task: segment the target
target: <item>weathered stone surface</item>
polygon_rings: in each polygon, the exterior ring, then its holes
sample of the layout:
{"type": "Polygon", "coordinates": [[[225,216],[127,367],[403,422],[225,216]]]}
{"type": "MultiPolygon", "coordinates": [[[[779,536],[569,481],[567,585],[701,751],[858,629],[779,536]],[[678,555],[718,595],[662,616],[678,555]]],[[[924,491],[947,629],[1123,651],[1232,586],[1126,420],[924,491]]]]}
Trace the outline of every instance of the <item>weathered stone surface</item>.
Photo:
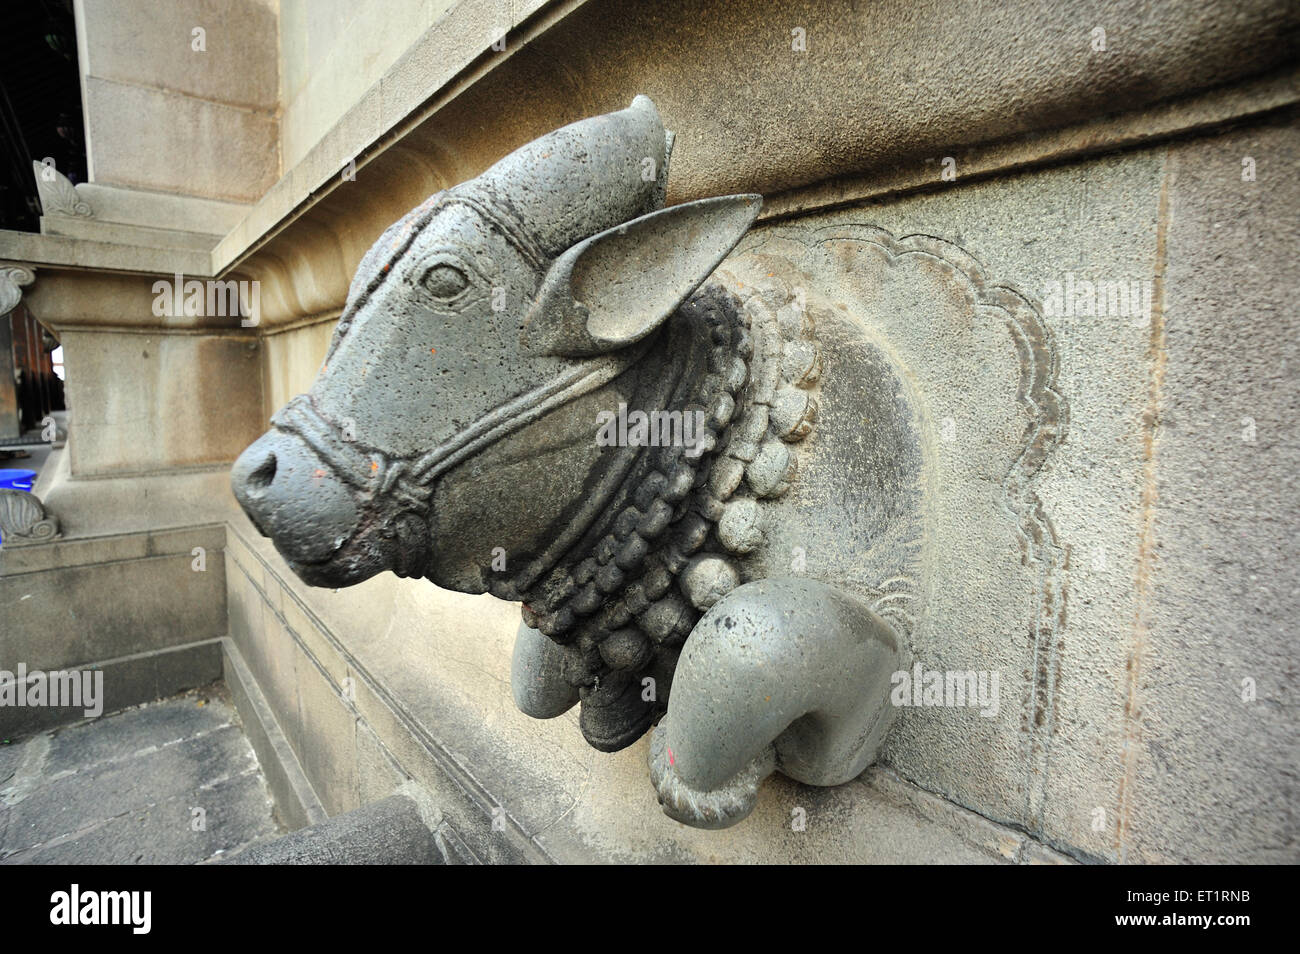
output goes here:
{"type": "Polygon", "coordinates": [[[357,756],[356,751],[356,715],[344,692],[328,680],[294,643],[296,651],[295,673],[298,689],[297,737],[292,739],[306,771],[315,781],[317,791],[327,811],[332,815],[358,808],[357,756]]]}
{"type": "Polygon", "coordinates": [[[237,849],[253,840],[277,837],[278,831],[271,818],[270,802],[264,780],[254,773],[247,773],[215,783],[199,792],[172,796],[148,807],[134,808],[87,829],[17,852],[1,860],[0,864],[84,865],[195,864],[237,849]],[[194,807],[205,808],[204,828],[197,831],[192,828],[194,807]]]}
{"type": "MultiPolygon", "coordinates": [[[[921,522],[874,525],[860,548],[835,542],[869,512],[836,509],[833,499],[800,495],[819,480],[818,463],[797,444],[798,476],[769,533],[780,545],[766,548],[746,573],[783,571],[800,564],[816,575],[836,566],[866,587],[876,609],[907,636],[911,658],[951,670],[996,672],[1001,678],[1002,704],[986,717],[968,708],[906,707],[886,750],[907,777],[1094,857],[1121,857],[1129,836],[1117,829],[1119,779],[1141,762],[1114,770],[1100,753],[1119,750],[1115,733],[1133,735],[1105,687],[1123,684],[1125,625],[1138,603],[1132,582],[1144,463],[1141,443],[1132,441],[1149,395],[1150,325],[1145,315],[1063,316],[1044,305],[1050,282],[1063,282],[1067,271],[1089,280],[1154,281],[1161,189],[1180,195],[1157,149],[1089,164],[908,199],[876,211],[867,225],[858,211],[841,211],[755,233],[725,267],[729,288],[758,288],[777,311],[794,285],[806,291],[818,339],[833,342],[819,359],[805,348],[777,365],[792,383],[812,388],[820,410],[813,431],[822,448],[837,434],[919,433],[917,457],[900,459],[886,441],[856,457],[891,477],[921,522]],[[838,383],[847,354],[872,371],[850,376],[857,387],[874,376],[882,382],[870,416],[848,419],[838,383]],[[918,219],[935,223],[926,231],[951,240],[898,239],[918,219]],[[1099,834],[1091,827],[1099,806],[1109,826],[1099,834]],[[1104,195],[1087,186],[1101,176],[1110,184],[1104,195]]],[[[757,447],[741,439],[727,446],[741,464],[758,459],[757,447]]],[[[1279,797],[1266,772],[1253,783],[1263,806],[1279,797]]],[[[780,412],[776,425],[789,426],[797,415],[780,412]]],[[[710,484],[734,492],[736,482],[710,484]]]]}
{"type": "Polygon", "coordinates": [[[194,863],[277,832],[265,781],[222,690],[217,686],[30,738],[0,751],[0,864],[121,864],[194,863]]]}
{"type": "Polygon", "coordinates": [[[90,117],[91,165],[95,181],[146,190],[188,194],[222,201],[247,202],[263,194],[279,177],[278,127],[274,113],[248,109],[177,94],[163,89],[87,76],[85,80],[86,109],[90,117]],[[179,154],[169,147],[179,132],[198,146],[179,154]]]}
{"type": "MultiPolygon", "coordinates": [[[[841,295],[870,295],[871,319],[917,379],[932,422],[931,454],[942,496],[932,558],[944,584],[924,589],[930,623],[911,636],[915,659],[944,661],[943,669],[999,671],[1003,706],[996,718],[945,707],[906,707],[887,746],[886,759],[908,778],[1099,858],[1133,858],[1138,817],[1186,818],[1176,853],[1154,833],[1141,858],[1220,858],[1226,836],[1207,832],[1201,794],[1223,782],[1255,799],[1250,815],[1275,832],[1284,831],[1285,788],[1270,767],[1294,761],[1280,735],[1259,728],[1273,707],[1242,704],[1244,669],[1271,671],[1276,636],[1247,634],[1226,618],[1209,623],[1207,607],[1237,605],[1242,591],[1190,567],[1205,558],[1210,514],[1232,505],[1231,479],[1191,475],[1270,470],[1280,449],[1243,440],[1243,416],[1293,400],[1268,385],[1269,374],[1215,372],[1231,390],[1189,418],[1161,391],[1152,417],[1152,381],[1206,381],[1205,356],[1194,345],[1233,314],[1214,304],[1194,263],[1211,254],[1225,270],[1258,273],[1226,222],[1255,216],[1259,233],[1270,234],[1254,184],[1241,182],[1241,155],[1269,155],[1269,143],[1293,136],[1293,131],[1268,127],[1240,143],[1209,137],[1166,155],[1163,148],[902,201],[872,212],[875,223],[900,232],[924,220],[927,233],[954,236],[980,262],[998,262],[1003,284],[1041,303],[1052,280],[1138,281],[1151,293],[1166,262],[1167,338],[1152,337],[1162,318],[1158,296],[1149,315],[1044,315],[1049,347],[1035,355],[1029,369],[1055,367],[1065,436],[1029,484],[1011,482],[1023,426],[1012,413],[997,430],[986,415],[1008,402],[1021,375],[1013,334],[972,326],[943,343],[925,340],[928,325],[912,322],[907,306],[907,255],[848,258],[853,240],[839,239],[837,254],[847,267],[841,295]],[[1126,691],[1132,661],[1149,659],[1155,632],[1169,632],[1169,654],[1200,658],[1208,680],[1200,694],[1161,687],[1161,723],[1133,715],[1126,691]],[[1005,500],[1018,488],[1038,495],[1051,531],[1028,549],[1017,540],[1005,500]],[[1211,758],[1216,733],[1196,732],[1199,743],[1176,762],[1168,753],[1177,728],[1210,720],[1222,733],[1224,748],[1211,758]],[[1224,650],[1173,621],[1200,618],[1199,632],[1234,632],[1232,654],[1243,675],[1226,679],[1224,650]],[[1213,459],[1180,460],[1182,427],[1192,428],[1185,447],[1214,447],[1213,459]],[[1216,214],[1204,206],[1214,178],[1229,210],[1216,214]],[[1228,747],[1259,751],[1227,773],[1228,747]],[[1134,774],[1148,778],[1149,803],[1138,809],[1134,774]],[[1201,497],[1192,517],[1182,496],[1199,484],[1201,497]]],[[[1279,499],[1262,516],[1245,511],[1233,525],[1234,553],[1251,540],[1260,579],[1282,572],[1272,528],[1295,519],[1279,499]]],[[[1272,296],[1293,282],[1276,263],[1249,293],[1252,313],[1276,311],[1272,296]]],[[[833,236],[853,212],[810,218],[800,236],[833,236]]],[[[1244,816],[1227,810],[1214,819],[1230,831],[1244,816]]],[[[1131,683],[1138,699],[1151,683],[1149,674],[1131,683]]],[[[1259,484],[1263,494],[1287,485],[1277,477],[1259,484]]],[[[807,549],[810,560],[834,555],[816,545],[807,549]]],[[[1254,353],[1245,343],[1221,353],[1254,353]]]]}
{"type": "Polygon", "coordinates": [[[254,845],[228,859],[227,863],[245,865],[284,864],[306,865],[373,864],[398,865],[422,865],[447,863],[432,831],[428,828],[415,802],[405,795],[395,795],[336,816],[318,825],[299,830],[283,837],[254,845]]]}
{"type": "Polygon", "coordinates": [[[247,211],[245,205],[195,197],[148,192],[96,183],[78,183],[77,190],[96,212],[96,217],[106,222],[128,227],[161,230],[210,236],[227,234],[247,211]]]}
{"type": "MultiPolygon", "coordinates": [[[[71,473],[76,477],[147,473],[172,468],[210,465],[233,460],[260,427],[262,412],[258,367],[260,356],[257,343],[246,336],[87,334],[68,332],[62,338],[68,353],[68,400],[75,410],[75,437],[70,441],[71,473]]],[[[226,320],[237,327],[239,318],[226,320]]]]}
{"type": "Polygon", "coordinates": [[[276,820],[291,831],[326,819],[327,814],[278,720],[248,667],[238,646],[226,639],[223,643],[223,669],[225,681],[250,743],[262,766],[272,798],[276,820]]]}
{"type": "MultiPolygon", "coordinates": [[[[703,840],[656,815],[640,749],[598,759],[579,744],[575,712],[546,725],[523,720],[508,704],[510,608],[378,577],[340,594],[304,590],[268,547],[231,592],[231,626],[292,709],[281,714],[298,734],[301,666],[264,663],[305,651],[336,687],[357,663],[366,674],[356,710],[409,773],[433,778],[469,820],[501,800],[510,832],[473,831],[482,858],[754,859],[879,858],[890,829],[909,830],[917,784],[1092,860],[1275,860],[1295,844],[1286,766],[1296,762],[1289,690],[1286,529],[1295,522],[1284,421],[1292,418],[1286,310],[1296,280],[1278,251],[1296,238],[1277,224],[1297,198],[1276,178],[1295,132],[1294,10],[1274,3],[1130,6],[1101,12],[974,3],[936,25],[928,9],[890,2],[834,11],[821,4],[639,6],[616,0],[550,6],[462,2],[432,31],[440,1],[402,3],[410,50],[391,18],[376,24],[371,5],[330,4],[313,19],[299,0],[281,2],[281,177],[236,224],[223,203],[194,219],[228,224],[215,263],[240,262],[266,284],[260,373],[245,380],[269,411],[310,386],[357,263],[386,226],[427,195],[471,178],[516,146],[571,119],[652,93],[680,139],[671,197],[680,201],[731,189],[767,192],[761,240],[787,265],[822,247],[826,255],[785,293],[811,292],[816,335],[834,339],[822,369],[804,340],[772,358],[786,384],[810,392],[822,413],[805,443],[785,445],[798,469],[768,543],[735,558],[790,574],[841,571],[901,630],[916,661],[946,669],[989,669],[1003,678],[999,714],[904,706],[885,752],[908,795],[900,812],[881,805],[873,783],[820,793],[818,837],[788,836],[787,781],[768,782],[747,825],[703,840]],[[999,285],[1043,310],[1045,282],[1079,278],[1160,283],[1159,322],[1045,313],[1066,427],[1050,452],[1016,431],[1025,408],[1006,404],[1016,352],[1031,405],[1042,335],[999,334],[987,294],[999,285]],[[824,447],[849,440],[871,467],[840,478],[865,492],[822,519],[803,519],[824,447]],[[844,381],[875,382],[869,414],[845,414],[844,381]],[[954,290],[976,273],[949,254],[955,249],[980,263],[969,312],[954,290]],[[928,451],[915,459],[872,437],[897,430],[928,451]],[[505,56],[484,49],[498,19],[515,28],[505,56]],[[1021,448],[1028,482],[1008,487],[1008,455],[1021,448]],[[869,230],[887,231],[895,254],[872,258],[869,230]],[[897,500],[902,487],[912,509],[881,514],[871,499],[897,500]],[[1012,538],[1026,512],[1042,516],[1027,541],[1012,538]],[[942,252],[927,258],[914,235],[934,236],[942,252]],[[892,415],[895,387],[916,414],[892,415]],[[339,167],[355,157],[359,178],[342,182],[339,167]],[[1259,182],[1242,179],[1245,158],[1258,163],[1259,182]]],[[[133,189],[87,185],[118,209],[103,228],[53,225],[68,235],[0,236],[6,259],[54,265],[26,292],[60,330],[152,328],[148,272],[205,274],[214,260],[193,239],[154,249],[187,215],[133,189]]],[[[81,565],[142,555],[135,532],[209,517],[219,494],[194,473],[60,483],[81,565]]],[[[719,502],[778,489],[762,429],[724,445],[706,484],[719,502]]],[[[110,613],[165,641],[195,638],[155,596],[187,580],[169,573],[156,587],[118,576],[95,594],[136,594],[110,613]]],[[[968,838],[1003,858],[1053,858],[1041,843],[991,822],[987,841],[974,823],[956,840],[898,837],[899,857],[961,856],[968,838]]],[[[177,54],[143,65],[140,79],[194,96],[217,73],[144,74],[185,64],[177,54]]],[[[506,481],[464,487],[466,512],[509,513],[514,503],[506,481]]],[[[595,605],[635,560],[638,542],[624,539],[583,598],[595,605]]],[[[636,645],[612,639],[583,648],[616,671],[643,663],[636,645]]],[[[656,650],[679,650],[682,608],[655,608],[656,650]]],[[[227,422],[202,399],[183,407],[190,431],[211,442],[200,422],[227,422]]],[[[33,574],[42,554],[3,552],[0,570],[33,574]]],[[[174,467],[190,449],[146,447],[150,466],[174,467]]],[[[130,439],[100,446],[129,453],[142,419],[128,412],[117,418],[130,439]]],[[[436,542],[476,541],[486,528],[468,519],[436,542]]],[[[546,466],[571,477],[586,464],[558,450],[546,466]]],[[[135,83],[135,66],[122,57],[103,86],[135,83]]],[[[768,273],[738,274],[754,244],[724,266],[749,288],[768,273]]],[[[176,377],[194,381],[197,351],[175,365],[176,377]]],[[[11,616],[29,629],[42,615],[19,603],[11,616]]],[[[179,117],[198,112],[163,95],[153,101],[179,117]]],[[[486,469],[508,471],[518,460],[486,452],[486,469]]],[[[572,695],[560,681],[546,707],[562,711],[572,695]]],[[[168,330],[228,330],[194,317],[168,330]]],[[[84,642],[85,625],[65,618],[73,642],[84,642]]],[[[358,725],[355,754],[376,754],[358,725]]],[[[186,620],[211,608],[205,588],[186,620]]],[[[78,620],[94,615],[95,601],[79,599],[78,620]]],[[[610,617],[609,633],[626,634],[629,620],[610,617]]],[[[803,331],[787,310],[777,328],[803,331]]],[[[766,401],[782,381],[758,381],[766,401]]],[[[27,656],[43,644],[19,636],[27,656]]]]}
{"type": "Polygon", "coordinates": [[[146,749],[164,747],[204,733],[209,733],[232,725],[232,710],[223,704],[209,704],[205,698],[186,696],[136,708],[111,716],[91,726],[82,726],[53,734],[44,766],[45,772],[52,776],[87,770],[102,762],[119,761],[139,754],[146,749]]]}
{"type": "MultiPolygon", "coordinates": [[[[1092,21],[1070,5],[1044,12],[1032,3],[970,4],[949,10],[942,26],[920,8],[899,2],[840,9],[817,3],[763,2],[742,7],[692,3],[653,9],[627,0],[595,2],[539,26],[528,56],[486,54],[494,28],[523,19],[518,3],[507,12],[485,0],[455,5],[444,25],[421,36],[368,96],[379,101],[345,113],[318,160],[309,154],[293,171],[291,187],[269,194],[250,218],[255,226],[229,236],[217,253],[219,268],[233,262],[303,202],[315,202],[324,213],[292,238],[273,239],[251,265],[270,284],[283,261],[301,256],[315,260],[267,310],[268,322],[287,322],[342,306],[349,275],[367,246],[394,218],[437,189],[471,178],[517,146],[591,112],[618,107],[640,91],[651,96],[683,139],[671,199],[676,202],[741,190],[762,192],[778,208],[803,210],[862,197],[887,181],[913,188],[939,185],[944,155],[964,163],[981,145],[1014,141],[995,170],[1137,142],[1172,131],[1147,121],[1128,123],[1114,116],[1277,69],[1293,59],[1289,46],[1296,14],[1284,5],[1258,0],[1237,8],[1212,3],[1190,15],[1171,2],[1112,10],[1092,21]],[[393,148],[372,150],[358,178],[329,193],[319,188],[385,130],[425,102],[433,85],[450,80],[476,56],[480,66],[470,87],[394,135],[393,148]],[[1052,131],[1105,114],[1087,136],[1052,136],[1052,131]],[[1107,30],[1109,51],[1094,51],[1092,30],[1107,30]],[[821,186],[812,200],[784,192],[812,184],[821,186]],[[807,52],[796,51],[794,29],[803,29],[807,52]],[[365,214],[363,242],[349,232],[365,214]],[[340,248],[347,249],[342,267],[333,266],[340,248]]],[[[1208,117],[1194,108],[1171,121],[1174,128],[1198,128],[1208,117]]]]}
{"type": "MultiPolygon", "coordinates": [[[[746,823],[723,832],[695,830],[662,816],[647,778],[648,737],[621,753],[607,755],[587,747],[577,730],[575,713],[541,723],[519,712],[503,689],[510,683],[511,647],[518,623],[510,606],[487,598],[448,594],[442,600],[426,600],[418,588],[387,574],[338,593],[295,583],[282,567],[287,583],[383,687],[387,698],[401,699],[401,715],[362,681],[357,684],[358,712],[410,775],[435,794],[437,803],[481,861],[657,862],[901,862],[1000,863],[1016,856],[1001,850],[1003,843],[1025,844],[1021,857],[1027,859],[1034,839],[993,824],[901,781],[884,793],[860,784],[818,790],[775,776],[761,788],[757,807],[746,823]],[[495,797],[500,795],[505,830],[494,830],[495,797]],[[795,808],[806,810],[806,830],[792,831],[795,808]],[[924,797],[927,811],[919,814],[909,803],[924,797]],[[484,802],[464,803],[467,788],[484,802]],[[407,626],[392,628],[385,620],[407,619],[407,626]],[[466,619],[479,620],[471,635],[466,633],[466,619]],[[473,776],[457,774],[461,765],[472,768],[473,776]],[[440,754],[454,747],[454,763],[440,754]]],[[[250,542],[268,561],[277,559],[268,540],[250,542]]],[[[241,514],[242,533],[256,536],[241,514]]]]}
{"type": "Polygon", "coordinates": [[[136,11],[137,19],[106,0],[87,0],[81,6],[82,23],[79,31],[85,45],[80,67],[87,74],[109,80],[170,90],[190,97],[252,109],[275,110],[278,100],[275,5],[261,0],[239,0],[221,5],[204,0],[182,0],[136,11]],[[198,26],[204,30],[204,50],[196,50],[192,31],[198,26]],[[139,29],[146,19],[150,30],[139,29]]]}
{"type": "MultiPolygon", "coordinates": [[[[213,640],[175,647],[165,647],[72,669],[83,693],[81,704],[52,706],[0,706],[0,734],[13,737],[26,737],[55,727],[85,721],[90,710],[93,718],[168,697],[180,692],[210,684],[220,677],[221,669],[219,642],[213,640]],[[86,694],[86,679],[93,680],[94,704],[86,694]]],[[[27,682],[30,686],[34,678],[47,679],[29,675],[27,682]]],[[[66,676],[60,675],[61,685],[66,685],[66,676]]],[[[67,672],[69,667],[60,664],[59,669],[67,672]]]]}
{"type": "Polygon", "coordinates": [[[716,555],[695,556],[683,572],[681,582],[683,593],[697,609],[706,610],[741,583],[739,572],[732,560],[716,555]]]}
{"type": "Polygon", "coordinates": [[[11,739],[0,739],[0,786],[10,779],[16,770],[21,757],[21,746],[15,745],[11,739]]]}
{"type": "Polygon", "coordinates": [[[159,555],[145,555],[154,539],[148,533],[105,539],[81,547],[78,542],[59,542],[0,553],[0,604],[5,605],[5,638],[0,650],[0,667],[13,672],[20,661],[32,669],[53,669],[94,663],[218,637],[225,635],[225,571],[220,548],[206,549],[206,570],[195,571],[194,546],[206,547],[213,543],[212,532],[195,529],[163,544],[159,555]],[[112,554],[119,547],[114,562],[97,562],[104,553],[112,554]],[[34,570],[21,573],[24,563],[34,570]]]}
{"type": "Polygon", "coordinates": [[[1144,470],[1132,574],[1136,610],[1124,641],[1126,695],[1122,717],[1112,709],[1109,768],[1115,785],[1107,858],[1168,863],[1204,862],[1226,856],[1272,863],[1295,861],[1297,784],[1292,770],[1300,761],[1295,668],[1300,569],[1295,538],[1300,519],[1300,449],[1291,435],[1300,411],[1300,326],[1294,305],[1300,285],[1300,219],[1289,211],[1300,205],[1296,158],[1300,133],[1293,121],[1280,120],[1201,141],[1171,145],[1163,159],[1156,273],[1163,269],[1164,304],[1149,327],[1143,440],[1144,470]],[[1255,162],[1257,180],[1243,181],[1244,157],[1255,162]]]}
{"type": "Polygon", "coordinates": [[[362,722],[358,722],[356,730],[358,795],[358,802],[362,806],[387,798],[409,779],[373,731],[362,722]]]}
{"type": "Polygon", "coordinates": [[[29,792],[26,798],[11,805],[12,815],[6,837],[6,851],[43,843],[62,836],[74,834],[98,822],[105,821],[144,805],[161,801],[255,769],[257,763],[246,740],[236,728],[228,726],[201,737],[189,739],[144,753],[137,758],[100,763],[76,774],[52,779],[29,792]]]}

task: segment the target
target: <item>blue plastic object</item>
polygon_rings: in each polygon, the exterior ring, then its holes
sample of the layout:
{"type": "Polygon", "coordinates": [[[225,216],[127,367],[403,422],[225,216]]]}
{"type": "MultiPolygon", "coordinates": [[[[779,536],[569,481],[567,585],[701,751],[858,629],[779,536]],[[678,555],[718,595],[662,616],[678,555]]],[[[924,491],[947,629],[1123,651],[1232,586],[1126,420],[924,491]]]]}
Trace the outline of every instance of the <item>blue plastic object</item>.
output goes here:
{"type": "Polygon", "coordinates": [[[0,469],[0,488],[16,489],[31,492],[37,472],[21,469],[0,469]]]}

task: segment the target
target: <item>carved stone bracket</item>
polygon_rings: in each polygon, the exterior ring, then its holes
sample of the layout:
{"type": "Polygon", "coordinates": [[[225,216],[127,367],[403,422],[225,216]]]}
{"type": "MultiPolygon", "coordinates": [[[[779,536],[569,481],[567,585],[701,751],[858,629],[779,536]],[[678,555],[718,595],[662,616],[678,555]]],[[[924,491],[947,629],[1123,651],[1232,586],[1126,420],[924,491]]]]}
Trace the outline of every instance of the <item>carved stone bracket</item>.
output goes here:
{"type": "Polygon", "coordinates": [[[0,263],[0,317],[6,316],[20,303],[22,296],[22,287],[32,284],[35,279],[35,273],[33,269],[20,265],[0,263]]]}
{"type": "Polygon", "coordinates": [[[43,215],[57,214],[86,217],[92,217],[94,213],[88,202],[78,193],[71,181],[52,165],[33,160],[32,165],[43,215]]]}
{"type": "Polygon", "coordinates": [[[5,488],[0,490],[0,533],[3,537],[3,547],[46,542],[56,538],[61,534],[57,518],[47,510],[39,498],[29,492],[16,489],[5,488]]]}

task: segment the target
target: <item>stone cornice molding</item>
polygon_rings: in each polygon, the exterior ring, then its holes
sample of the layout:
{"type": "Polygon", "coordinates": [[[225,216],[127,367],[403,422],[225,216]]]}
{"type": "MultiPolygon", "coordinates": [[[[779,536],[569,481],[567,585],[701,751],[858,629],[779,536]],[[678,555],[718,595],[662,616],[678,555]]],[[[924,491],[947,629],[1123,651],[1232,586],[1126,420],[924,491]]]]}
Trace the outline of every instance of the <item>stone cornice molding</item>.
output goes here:
{"type": "Polygon", "coordinates": [[[1066,10],[1047,14],[1023,0],[1006,5],[997,16],[1034,24],[1035,46],[998,59],[987,53],[1007,35],[983,10],[960,7],[947,29],[899,17],[885,4],[831,12],[811,5],[773,11],[770,21],[803,28],[808,52],[794,52],[788,28],[758,38],[751,26],[765,17],[719,5],[706,11],[646,10],[628,0],[550,4],[510,33],[505,53],[484,55],[406,116],[359,124],[360,114],[347,114],[317,148],[358,141],[364,124],[372,144],[353,155],[313,153],[288,174],[214,250],[214,272],[233,267],[263,277],[263,330],[272,330],[337,313],[360,256],[387,226],[438,189],[472,178],[522,143],[589,113],[625,106],[638,91],[652,96],[678,137],[669,184],[670,204],[716,194],[759,192],[766,196],[762,221],[830,205],[928,188],[953,187],[974,177],[1074,159],[1220,125],[1300,102],[1300,81],[1281,40],[1260,45],[1258,27],[1300,29],[1300,12],[1284,13],[1264,0],[1212,4],[1199,19],[1162,7],[1150,18],[1122,17],[1106,25],[1110,49],[1066,10]],[[958,182],[942,180],[941,156],[956,155],[958,182]],[[873,37],[887,37],[892,56],[872,58],[873,37]],[[501,110],[528,89],[528,108],[501,110]],[[350,157],[355,160],[355,179],[339,175],[350,157]],[[679,31],[663,18],[694,18],[679,31]],[[626,63],[616,75],[602,66],[611,59],[626,63]],[[651,17],[657,29],[636,28],[651,17]]]}
{"type": "MultiPolygon", "coordinates": [[[[721,4],[682,30],[626,31],[650,15],[629,0],[529,3],[497,53],[484,42],[498,25],[482,3],[467,2],[417,40],[385,77],[208,253],[176,249],[133,249],[110,243],[0,233],[0,255],[81,270],[253,278],[261,281],[261,334],[336,318],[361,255],[385,228],[434,192],[473,177],[525,141],[581,116],[626,105],[641,90],[653,96],[678,139],[670,183],[670,203],[730,192],[764,192],[762,223],[816,209],[931,188],[953,188],[983,177],[1156,142],[1289,107],[1300,101],[1300,72],[1278,60],[1282,35],[1300,27],[1300,17],[1261,0],[1213,4],[1194,19],[1161,7],[1152,17],[1106,24],[1113,50],[1093,51],[1089,31],[1071,14],[1053,12],[1033,30],[1042,42],[1000,59],[986,55],[1002,27],[977,9],[957,8],[953,24],[936,34],[932,23],[912,22],[877,4],[831,14],[812,7],[772,13],[771,22],[797,22],[808,38],[807,53],[793,52],[788,31],[760,40],[751,28],[722,29],[736,15],[721,4]],[[872,59],[872,36],[888,36],[892,56],[872,59]],[[957,181],[942,181],[940,157],[956,156],[957,181]],[[612,58],[628,65],[613,74],[601,66],[612,58]],[[723,116],[718,104],[744,106],[723,116]],[[463,25],[459,41],[448,31],[463,25]]],[[[1041,17],[1018,0],[998,14],[1031,24],[1041,17]]],[[[113,317],[96,309],[76,316],[79,323],[112,324],[113,317]]],[[[695,15],[669,9],[655,18],[695,15]]]]}
{"type": "MultiPolygon", "coordinates": [[[[454,130],[448,129],[445,136],[422,135],[419,143],[404,140],[372,158],[353,182],[346,182],[322,196],[240,262],[239,270],[262,281],[262,330],[268,332],[338,316],[352,275],[366,249],[389,225],[434,192],[477,175],[508,148],[481,154],[467,136],[454,151],[448,144],[454,130]]],[[[1080,122],[1050,132],[962,151],[958,182],[941,182],[939,161],[891,168],[876,175],[832,178],[767,196],[758,224],[817,209],[943,186],[949,188],[994,175],[1081,159],[1113,150],[1156,143],[1192,130],[1207,130],[1251,116],[1260,116],[1300,103],[1300,71],[1289,71],[1222,90],[1215,90],[1119,117],[1081,117],[1080,122]]],[[[693,192],[672,198],[695,199],[693,192]]]]}

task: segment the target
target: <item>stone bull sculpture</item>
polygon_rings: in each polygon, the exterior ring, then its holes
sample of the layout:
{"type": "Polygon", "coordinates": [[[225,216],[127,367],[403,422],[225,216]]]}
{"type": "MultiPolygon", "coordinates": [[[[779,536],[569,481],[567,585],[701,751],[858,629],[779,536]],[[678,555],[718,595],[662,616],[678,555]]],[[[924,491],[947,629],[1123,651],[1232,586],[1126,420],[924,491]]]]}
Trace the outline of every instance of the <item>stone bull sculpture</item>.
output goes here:
{"type": "MultiPolygon", "coordinates": [[[[764,526],[798,478],[790,448],[813,432],[822,359],[808,329],[767,322],[759,331],[725,287],[705,283],[759,213],[759,195],[732,195],[663,208],[671,142],[651,101],[639,96],[630,108],[561,128],[515,151],[475,179],[434,195],[386,231],[362,260],[321,371],[310,392],[289,402],[232,468],[233,491],[249,517],[307,584],[341,588],[387,570],[461,592],[490,594],[524,604],[511,673],[515,701],[530,716],[550,719],[580,703],[580,729],[594,748],[613,752],[633,743],[657,722],[651,744],[651,776],[667,815],[688,824],[715,829],[737,823],[753,809],[760,781],[775,770],[808,784],[833,785],[855,778],[875,757],[891,721],[890,678],[899,667],[899,639],[846,582],[771,574],[764,526]],[[597,422],[617,410],[627,419],[618,441],[597,441],[597,422]],[[673,425],[646,435],[643,420],[673,425]],[[703,422],[694,435],[679,420],[703,422]]],[[[866,496],[871,488],[850,486],[835,491],[866,496]]]]}

